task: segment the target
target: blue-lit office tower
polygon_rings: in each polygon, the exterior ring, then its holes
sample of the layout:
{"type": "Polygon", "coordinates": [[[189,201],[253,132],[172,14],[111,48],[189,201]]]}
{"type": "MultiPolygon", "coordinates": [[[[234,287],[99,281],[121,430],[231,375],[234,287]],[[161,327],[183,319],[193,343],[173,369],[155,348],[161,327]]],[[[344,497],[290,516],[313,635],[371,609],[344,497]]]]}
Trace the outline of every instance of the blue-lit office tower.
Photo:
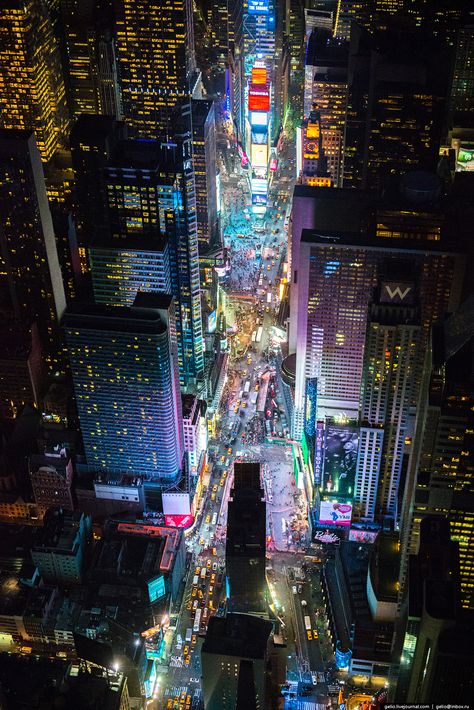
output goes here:
{"type": "Polygon", "coordinates": [[[129,472],[165,485],[179,480],[183,455],[182,417],[177,362],[177,348],[174,309],[171,295],[139,292],[132,306],[74,305],[67,310],[63,320],[87,465],[95,470],[129,472]]]}
{"type": "MultiPolygon", "coordinates": [[[[171,142],[119,140],[115,136],[104,138],[103,144],[108,146],[107,158],[99,166],[99,200],[103,201],[104,209],[97,214],[97,225],[95,229],[90,225],[88,234],[84,235],[91,270],[95,302],[107,305],[131,305],[138,290],[170,292],[175,298],[180,382],[186,390],[198,389],[204,371],[201,314],[196,203],[193,163],[191,156],[191,134],[186,131],[171,142]]],[[[94,131],[94,120],[82,121],[75,126],[73,157],[77,182],[86,184],[90,169],[84,164],[94,131]]],[[[95,210],[93,196],[84,189],[79,196],[82,211],[95,210]]],[[[91,179],[97,181],[97,176],[92,174],[91,179]]]]}

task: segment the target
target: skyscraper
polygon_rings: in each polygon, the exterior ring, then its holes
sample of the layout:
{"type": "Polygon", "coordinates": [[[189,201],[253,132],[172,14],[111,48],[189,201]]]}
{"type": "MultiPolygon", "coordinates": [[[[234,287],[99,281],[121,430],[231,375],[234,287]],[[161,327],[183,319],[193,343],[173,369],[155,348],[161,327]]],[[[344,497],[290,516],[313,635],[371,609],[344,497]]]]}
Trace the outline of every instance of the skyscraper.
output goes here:
{"type": "Polygon", "coordinates": [[[404,28],[381,32],[372,37],[367,35],[358,27],[352,32],[349,56],[349,81],[344,146],[344,166],[343,185],[349,187],[379,189],[391,174],[417,168],[431,169],[437,160],[442,131],[448,82],[449,57],[438,45],[433,46],[425,35],[418,32],[409,32],[404,28]]]}
{"type": "MultiPolygon", "coordinates": [[[[94,137],[94,121],[83,118],[75,128],[73,154],[80,187],[79,200],[84,200],[80,211],[86,215],[89,232],[84,234],[83,241],[89,255],[95,299],[109,305],[132,304],[138,284],[141,290],[159,290],[168,283],[176,304],[176,323],[178,338],[178,353],[181,383],[188,388],[196,388],[204,373],[195,186],[190,133],[186,132],[169,143],[145,140],[119,141],[114,126],[104,126],[104,135],[97,141],[94,137]],[[96,227],[87,216],[89,205],[96,218],[96,227]],[[105,201],[102,207],[96,204],[101,200],[105,201]],[[90,145],[97,146],[91,154],[90,145]]],[[[100,118],[99,129],[105,119],[100,118]]]]}
{"type": "Polygon", "coordinates": [[[217,236],[217,216],[216,159],[215,110],[213,102],[205,100],[192,99],[193,160],[195,180],[196,200],[197,230],[199,247],[203,248],[214,242],[217,236]]]}
{"type": "Polygon", "coordinates": [[[318,416],[332,416],[343,413],[349,417],[357,417],[358,413],[368,302],[378,280],[382,263],[388,260],[398,260],[409,252],[412,272],[418,283],[422,327],[426,338],[430,325],[458,304],[464,270],[463,259],[457,247],[435,241],[411,240],[409,231],[398,239],[377,239],[373,226],[369,227],[375,207],[363,192],[350,198],[350,191],[303,187],[294,194],[312,190],[317,203],[314,207],[313,232],[303,229],[300,240],[293,229],[291,261],[291,307],[296,316],[290,323],[290,350],[297,353],[294,436],[301,437],[305,407],[306,378],[318,377],[318,416]]]}
{"type": "Polygon", "coordinates": [[[1,218],[0,241],[0,262],[2,266],[0,276],[0,309],[4,317],[14,319],[28,328],[36,322],[44,355],[51,365],[61,360],[58,338],[58,324],[65,307],[65,297],[55,240],[51,215],[47,198],[42,164],[33,133],[26,130],[0,129],[0,210],[1,218]]]}
{"type": "Polygon", "coordinates": [[[175,483],[180,477],[183,454],[182,418],[177,363],[177,347],[173,304],[170,296],[154,293],[139,293],[131,307],[77,306],[70,307],[63,319],[87,464],[94,470],[110,472],[130,472],[161,484],[175,483]]]}
{"type": "Polygon", "coordinates": [[[303,184],[324,187],[330,187],[332,183],[332,179],[328,171],[328,163],[323,146],[320,114],[319,114],[314,105],[308,116],[297,130],[297,179],[303,184]]]}
{"type": "Polygon", "coordinates": [[[179,104],[189,102],[196,82],[192,4],[189,0],[173,0],[166,4],[153,0],[120,0],[115,4],[116,20],[116,32],[124,119],[136,135],[146,138],[153,138],[170,135],[173,131],[172,111],[179,104]]]}
{"type": "Polygon", "coordinates": [[[361,386],[360,420],[363,425],[374,430],[359,446],[355,493],[357,501],[365,507],[364,518],[371,520],[374,514],[399,517],[399,485],[406,462],[408,443],[412,440],[414,424],[415,405],[420,383],[421,369],[422,330],[420,325],[415,284],[405,278],[410,271],[406,262],[392,264],[392,272],[382,277],[380,286],[369,308],[361,386]],[[380,466],[379,476],[370,476],[373,466],[364,459],[371,460],[371,453],[378,454],[380,466]]]}
{"type": "Polygon", "coordinates": [[[455,126],[470,126],[472,122],[472,113],[474,109],[474,25],[470,24],[460,28],[457,33],[456,40],[455,55],[450,96],[450,105],[451,123],[455,126]]]}
{"type": "Polygon", "coordinates": [[[2,128],[35,130],[37,143],[43,161],[49,161],[56,150],[62,143],[68,128],[68,120],[65,90],[62,72],[58,42],[54,35],[53,26],[48,10],[48,5],[40,0],[28,0],[24,3],[17,0],[4,0],[0,10],[0,104],[2,113],[1,124],[2,128]]]}

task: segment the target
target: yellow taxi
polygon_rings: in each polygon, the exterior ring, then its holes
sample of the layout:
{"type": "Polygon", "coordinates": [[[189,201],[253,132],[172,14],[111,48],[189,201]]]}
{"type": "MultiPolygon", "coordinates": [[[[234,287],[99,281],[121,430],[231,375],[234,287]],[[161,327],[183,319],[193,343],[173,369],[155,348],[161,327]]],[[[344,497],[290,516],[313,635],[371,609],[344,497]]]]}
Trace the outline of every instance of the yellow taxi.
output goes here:
{"type": "Polygon", "coordinates": [[[205,545],[205,542],[204,538],[201,538],[199,542],[200,545],[203,546],[205,545]]]}
{"type": "Polygon", "coordinates": [[[211,519],[211,518],[210,514],[208,514],[205,519],[205,523],[208,524],[210,523],[211,519]]]}
{"type": "Polygon", "coordinates": [[[313,639],[312,632],[311,630],[307,630],[307,637],[310,642],[313,639]]]}
{"type": "Polygon", "coordinates": [[[252,363],[252,358],[250,357],[248,357],[247,361],[247,365],[251,365],[252,363]]]}
{"type": "Polygon", "coordinates": [[[230,456],[232,453],[233,452],[232,447],[229,447],[228,450],[228,455],[230,456]]]}
{"type": "Polygon", "coordinates": [[[192,596],[193,598],[196,597],[197,592],[196,588],[193,588],[192,591],[192,596]]]}
{"type": "Polygon", "coordinates": [[[217,492],[218,488],[218,485],[216,484],[214,484],[213,489],[212,489],[214,493],[217,492]]]}
{"type": "Polygon", "coordinates": [[[224,486],[225,480],[223,477],[220,481],[220,485],[221,487],[224,486]]]}
{"type": "Polygon", "coordinates": [[[258,392],[260,388],[260,386],[258,382],[255,386],[255,388],[254,388],[256,392],[258,392]]]}
{"type": "Polygon", "coordinates": [[[192,635],[191,644],[194,645],[197,643],[197,638],[196,634],[194,634],[192,635]]]}
{"type": "Polygon", "coordinates": [[[314,639],[318,639],[318,631],[315,629],[313,629],[313,635],[314,639]]]}
{"type": "Polygon", "coordinates": [[[225,457],[226,459],[225,455],[222,455],[221,458],[221,463],[224,463],[225,461],[225,457]]]}
{"type": "Polygon", "coordinates": [[[224,470],[223,472],[223,476],[224,480],[226,478],[228,474],[228,470],[224,470]]]}
{"type": "Polygon", "coordinates": [[[242,406],[244,409],[247,408],[248,404],[247,406],[247,402],[244,402],[242,405],[242,406]]]}
{"type": "Polygon", "coordinates": [[[207,561],[206,565],[208,569],[210,569],[212,565],[212,562],[210,558],[207,561]]]}

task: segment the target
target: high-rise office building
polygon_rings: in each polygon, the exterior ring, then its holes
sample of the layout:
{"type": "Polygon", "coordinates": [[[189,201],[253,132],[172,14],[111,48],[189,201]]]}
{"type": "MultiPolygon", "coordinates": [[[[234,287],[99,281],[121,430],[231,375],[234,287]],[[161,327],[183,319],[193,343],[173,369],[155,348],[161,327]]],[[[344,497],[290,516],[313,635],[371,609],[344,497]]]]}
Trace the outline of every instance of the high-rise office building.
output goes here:
{"type": "Polygon", "coordinates": [[[192,112],[192,137],[196,200],[197,231],[199,247],[202,248],[208,246],[216,240],[218,230],[217,215],[216,156],[215,109],[212,101],[193,99],[191,104],[192,112]]]}
{"type": "Polygon", "coordinates": [[[381,32],[371,38],[358,27],[352,33],[349,57],[349,81],[344,146],[344,166],[343,183],[345,187],[380,189],[390,174],[417,168],[431,169],[436,164],[441,137],[448,83],[449,57],[437,46],[431,46],[424,34],[404,30],[381,32]]]}
{"type": "Polygon", "coordinates": [[[228,504],[226,550],[226,571],[229,589],[228,607],[231,611],[247,613],[266,613],[266,583],[265,572],[266,538],[266,506],[260,480],[260,464],[235,462],[234,467],[234,486],[231,499],[228,504]]]}
{"type": "Polygon", "coordinates": [[[456,38],[455,54],[450,95],[450,108],[451,124],[455,126],[472,126],[472,114],[474,110],[474,24],[459,27],[456,38]]]}
{"type": "Polygon", "coordinates": [[[95,470],[129,472],[163,484],[176,482],[180,476],[183,454],[182,418],[177,365],[177,352],[174,308],[170,296],[154,293],[139,293],[131,307],[71,306],[63,319],[87,464],[95,470]]]}
{"type": "Polygon", "coordinates": [[[348,54],[347,45],[334,39],[331,33],[317,28],[309,36],[305,60],[304,117],[308,116],[313,106],[320,113],[322,145],[327,161],[329,171],[335,186],[341,185],[342,177],[342,163],[344,128],[346,116],[346,110],[348,83],[347,69],[348,65],[348,54]]]}
{"type": "Polygon", "coordinates": [[[250,615],[231,613],[224,617],[211,616],[209,622],[205,639],[201,649],[202,678],[204,701],[206,710],[233,710],[239,707],[249,709],[266,707],[267,687],[266,670],[272,626],[270,621],[250,615]]]}
{"type": "MultiPolygon", "coordinates": [[[[473,431],[472,392],[473,362],[473,326],[466,318],[459,318],[459,311],[449,318],[443,325],[433,330],[424,371],[425,386],[422,391],[418,429],[415,435],[419,441],[418,455],[413,463],[413,481],[407,486],[405,508],[402,524],[403,579],[408,555],[416,553],[419,543],[420,525],[425,516],[441,512],[449,521],[452,538],[459,546],[461,604],[464,608],[474,609],[474,488],[472,483],[473,431]],[[453,325],[459,331],[453,340],[453,325]]],[[[462,310],[466,313],[472,312],[472,298],[463,305],[462,310]]]]}
{"type": "MultiPolygon", "coordinates": [[[[408,231],[398,239],[379,239],[373,226],[375,206],[364,193],[350,196],[351,191],[302,187],[295,189],[295,199],[313,193],[314,203],[294,221],[291,254],[291,311],[297,315],[290,322],[290,351],[297,352],[294,422],[294,437],[301,437],[304,417],[307,379],[316,377],[318,382],[318,417],[344,414],[350,418],[358,415],[367,313],[370,297],[378,281],[382,264],[410,256],[411,276],[417,280],[420,303],[421,323],[426,339],[430,325],[458,304],[464,271],[463,260],[458,247],[434,241],[412,240],[408,231]],[[313,231],[305,230],[298,235],[295,228],[311,222],[313,231]]],[[[411,201],[396,202],[399,210],[411,201]]]]}
{"type": "Polygon", "coordinates": [[[0,262],[2,266],[0,276],[0,310],[6,318],[13,318],[28,328],[35,322],[44,354],[51,366],[61,361],[58,340],[58,322],[65,308],[65,297],[55,240],[51,215],[46,194],[42,163],[33,132],[25,130],[0,129],[0,210],[2,222],[0,233],[0,262]]]}
{"type": "Polygon", "coordinates": [[[32,324],[31,329],[23,328],[17,324],[6,321],[0,327],[0,341],[2,345],[0,359],[0,419],[15,419],[26,404],[39,404],[42,392],[45,372],[44,359],[36,323],[32,324]]]}
{"type": "Polygon", "coordinates": [[[330,187],[332,183],[332,179],[328,171],[328,163],[323,146],[320,114],[319,114],[314,105],[308,116],[297,130],[297,175],[298,181],[302,184],[323,187],[330,187]]]}
{"type": "Polygon", "coordinates": [[[49,161],[57,149],[62,144],[68,129],[68,120],[65,91],[58,42],[54,34],[53,27],[47,4],[37,0],[28,0],[24,3],[17,0],[6,0],[2,5],[0,12],[0,103],[2,115],[1,126],[6,129],[19,129],[35,131],[37,144],[43,161],[49,161]]]}
{"type": "Polygon", "coordinates": [[[97,0],[61,0],[61,21],[64,49],[64,67],[69,109],[71,119],[77,119],[82,114],[99,114],[121,118],[121,103],[115,43],[112,33],[113,21],[109,6],[97,0]]]}
{"type": "Polygon", "coordinates": [[[356,500],[364,507],[364,517],[370,521],[374,515],[389,515],[396,519],[399,515],[400,484],[413,434],[416,399],[419,389],[422,362],[420,356],[422,345],[422,330],[420,324],[415,283],[405,278],[410,271],[405,262],[393,263],[391,273],[385,274],[369,307],[360,396],[360,419],[363,426],[367,428],[367,438],[362,440],[359,446],[355,491],[356,500]],[[373,455],[380,460],[379,475],[373,475],[373,455]]]}
{"type": "Polygon", "coordinates": [[[466,697],[471,697],[474,687],[472,675],[472,648],[468,649],[463,637],[468,638],[472,628],[472,617],[462,612],[459,602],[459,560],[458,545],[450,537],[449,523],[444,517],[431,515],[421,521],[419,553],[410,557],[409,564],[407,598],[403,614],[405,623],[400,669],[395,697],[396,701],[421,702],[463,702],[466,697]]]}
{"type": "Polygon", "coordinates": [[[189,0],[173,0],[167,4],[151,0],[121,0],[115,4],[116,32],[124,119],[136,135],[146,138],[154,138],[170,135],[174,132],[172,113],[177,105],[190,102],[196,80],[192,4],[189,0]]]}
{"type": "Polygon", "coordinates": [[[73,157],[78,180],[78,197],[90,231],[82,236],[89,255],[95,299],[109,305],[132,304],[138,284],[141,290],[159,290],[168,283],[176,304],[176,324],[178,336],[178,352],[181,384],[189,389],[197,388],[204,371],[195,186],[190,134],[186,133],[168,144],[151,141],[121,141],[116,138],[121,126],[101,118],[97,126],[105,128],[99,139],[94,139],[93,117],[82,117],[74,131],[73,157]],[[87,219],[88,205],[96,216],[96,227],[87,219]],[[105,204],[96,206],[102,198],[105,204]]]}

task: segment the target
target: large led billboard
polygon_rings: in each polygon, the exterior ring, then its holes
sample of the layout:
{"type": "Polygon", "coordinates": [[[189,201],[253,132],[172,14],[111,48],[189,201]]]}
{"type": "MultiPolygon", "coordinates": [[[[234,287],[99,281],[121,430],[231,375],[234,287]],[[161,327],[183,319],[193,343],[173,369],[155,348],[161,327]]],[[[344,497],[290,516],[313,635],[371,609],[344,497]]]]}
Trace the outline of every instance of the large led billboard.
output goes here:
{"type": "Polygon", "coordinates": [[[269,14],[269,0],[248,0],[248,14],[269,14]]]}
{"type": "Polygon", "coordinates": [[[325,525],[350,526],[352,517],[352,506],[350,503],[322,500],[320,506],[319,523],[325,525]]]}
{"type": "Polygon", "coordinates": [[[325,493],[333,493],[337,496],[353,497],[354,491],[359,439],[359,429],[351,425],[327,423],[325,433],[323,489],[325,493]]]}
{"type": "Polygon", "coordinates": [[[252,127],[259,126],[267,126],[268,122],[268,113],[254,111],[250,113],[250,123],[252,127]]]}
{"type": "Polygon", "coordinates": [[[252,144],[251,149],[251,163],[253,167],[266,167],[268,163],[268,147],[266,143],[264,144],[252,144]]]}
{"type": "Polygon", "coordinates": [[[165,596],[166,591],[165,588],[165,581],[163,575],[159,575],[147,583],[148,588],[148,592],[150,603],[152,603],[157,600],[165,596]]]}
{"type": "Polygon", "coordinates": [[[251,80],[252,84],[267,85],[267,73],[266,68],[262,67],[254,66],[252,69],[251,80]]]}
{"type": "Polygon", "coordinates": [[[249,111],[265,112],[269,112],[270,108],[270,99],[269,92],[264,90],[258,90],[252,88],[249,92],[248,103],[248,107],[249,111]]]}
{"type": "Polygon", "coordinates": [[[253,178],[251,181],[251,190],[252,194],[267,194],[268,186],[268,180],[264,179],[253,178]]]}
{"type": "Polygon", "coordinates": [[[266,205],[267,203],[267,196],[263,194],[252,194],[252,204],[255,205],[266,205]]]}

